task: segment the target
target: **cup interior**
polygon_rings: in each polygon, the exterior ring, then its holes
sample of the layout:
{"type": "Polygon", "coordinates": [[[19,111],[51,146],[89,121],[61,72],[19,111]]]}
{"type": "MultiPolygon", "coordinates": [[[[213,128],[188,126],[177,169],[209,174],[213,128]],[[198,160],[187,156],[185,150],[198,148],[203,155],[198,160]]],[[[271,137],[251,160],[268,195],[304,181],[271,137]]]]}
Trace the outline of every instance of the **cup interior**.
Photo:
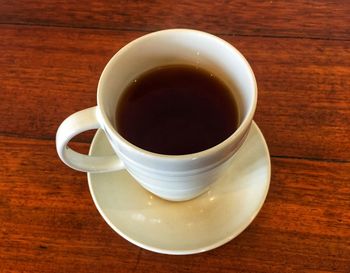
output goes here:
{"type": "Polygon", "coordinates": [[[120,136],[116,130],[115,121],[116,108],[120,97],[122,93],[131,82],[141,74],[156,67],[175,64],[184,64],[197,66],[209,71],[218,77],[229,87],[236,101],[239,113],[239,125],[243,124],[245,120],[249,119],[254,113],[257,97],[257,89],[254,75],[248,63],[241,53],[231,45],[225,41],[217,37],[207,33],[199,31],[183,29],[173,29],[151,33],[135,40],[125,46],[114,55],[105,68],[100,78],[98,86],[98,92],[97,101],[106,126],[110,127],[111,131],[120,136]]]}

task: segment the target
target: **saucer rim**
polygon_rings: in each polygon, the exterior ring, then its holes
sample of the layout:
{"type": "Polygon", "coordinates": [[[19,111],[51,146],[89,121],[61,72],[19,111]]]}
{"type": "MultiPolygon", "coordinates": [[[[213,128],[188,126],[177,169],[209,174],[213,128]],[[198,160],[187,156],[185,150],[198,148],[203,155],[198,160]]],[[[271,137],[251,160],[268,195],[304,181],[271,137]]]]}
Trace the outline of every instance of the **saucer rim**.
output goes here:
{"type": "MultiPolygon", "coordinates": [[[[236,229],[231,235],[224,238],[216,242],[205,247],[197,248],[189,250],[176,250],[157,247],[141,243],[130,237],[115,226],[109,219],[105,214],[103,210],[100,206],[97,200],[93,190],[91,173],[87,172],[87,177],[89,189],[91,195],[95,206],[102,217],[111,228],[124,239],[141,248],[154,252],[162,254],[173,255],[186,255],[197,254],[205,252],[219,247],[229,242],[235,238],[243,232],[254,220],[260,211],[265,202],[269,189],[271,181],[271,159],[268,147],[265,139],[260,129],[257,124],[253,121],[251,126],[255,127],[264,147],[264,151],[267,157],[267,176],[265,184],[265,191],[260,201],[259,205],[254,212],[249,216],[249,220],[236,229]]],[[[100,135],[105,134],[103,129],[99,128],[96,132],[90,145],[89,151],[89,155],[92,155],[92,150],[100,136],[100,135]]]]}

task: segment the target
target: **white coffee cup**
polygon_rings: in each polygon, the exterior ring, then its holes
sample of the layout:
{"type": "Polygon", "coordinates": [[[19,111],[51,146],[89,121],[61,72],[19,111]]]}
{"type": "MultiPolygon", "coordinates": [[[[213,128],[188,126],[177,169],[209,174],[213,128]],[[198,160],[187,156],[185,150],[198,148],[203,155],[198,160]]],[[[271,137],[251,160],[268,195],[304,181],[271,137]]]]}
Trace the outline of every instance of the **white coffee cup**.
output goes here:
{"type": "Polygon", "coordinates": [[[145,188],[156,195],[165,199],[175,201],[189,200],[203,193],[224,173],[229,161],[245,140],[251,125],[257,102],[257,86],[253,71],[246,60],[240,52],[227,42],[213,35],[200,31],[185,29],[169,29],[148,34],[131,42],[118,51],[107,64],[99,80],[97,92],[97,106],[86,109],[69,116],[60,126],[57,132],[56,139],[57,151],[62,161],[73,169],[88,172],[107,172],[125,169],[145,188]],[[213,73],[221,79],[232,91],[238,106],[239,114],[239,127],[231,136],[216,146],[200,152],[186,155],[165,155],[153,153],[142,149],[130,143],[117,132],[115,125],[115,116],[117,104],[121,94],[132,80],[144,72],[153,68],[172,64],[188,64],[200,67],[213,73]],[[67,144],[75,136],[84,131],[98,128],[102,128],[115,152],[116,156],[91,156],[78,153],[69,148],[67,144]]]}

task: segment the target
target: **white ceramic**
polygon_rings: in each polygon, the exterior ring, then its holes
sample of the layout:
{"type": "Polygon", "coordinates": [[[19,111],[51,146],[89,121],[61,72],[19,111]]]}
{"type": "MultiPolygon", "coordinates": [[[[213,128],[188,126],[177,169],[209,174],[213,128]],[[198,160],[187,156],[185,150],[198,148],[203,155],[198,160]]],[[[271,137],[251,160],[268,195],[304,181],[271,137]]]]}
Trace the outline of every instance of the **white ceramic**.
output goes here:
{"type": "Polygon", "coordinates": [[[66,119],[57,130],[56,143],[58,153],[63,162],[77,170],[92,172],[102,172],[125,169],[145,188],[157,195],[168,200],[179,201],[188,200],[197,196],[206,191],[211,183],[215,182],[223,173],[227,167],[227,162],[239,148],[244,141],[249,131],[255,110],[257,99],[257,88],[254,75],[247,61],[233,46],[221,39],[210,34],[198,31],[185,29],[172,29],[151,33],[133,41],[116,53],[106,66],[100,78],[97,93],[97,106],[77,112],[66,119]],[[130,82],[140,74],[155,67],[170,64],[190,64],[198,66],[212,72],[222,79],[232,91],[238,104],[240,125],[238,129],[227,139],[214,147],[198,153],[176,156],[163,155],[149,152],[135,146],[122,137],[115,129],[115,115],[117,102],[122,92],[130,82]],[[89,156],[80,154],[67,147],[68,142],[76,135],[84,131],[102,127],[117,156],[89,156]]]}
{"type": "MultiPolygon", "coordinates": [[[[245,229],[253,220],[262,206],[268,191],[270,180],[270,159],[267,146],[261,133],[254,122],[247,139],[247,140],[232,159],[224,176],[216,183],[212,185],[208,191],[195,199],[184,202],[170,202],[159,198],[144,189],[125,171],[94,174],[89,172],[88,176],[89,188],[95,204],[100,213],[108,224],[120,235],[134,244],[152,251],[169,254],[190,254],[202,252],[221,246],[235,237],[245,229]]],[[[113,150],[110,146],[103,131],[99,129],[90,148],[90,155],[100,155],[113,154],[113,150]]]]}

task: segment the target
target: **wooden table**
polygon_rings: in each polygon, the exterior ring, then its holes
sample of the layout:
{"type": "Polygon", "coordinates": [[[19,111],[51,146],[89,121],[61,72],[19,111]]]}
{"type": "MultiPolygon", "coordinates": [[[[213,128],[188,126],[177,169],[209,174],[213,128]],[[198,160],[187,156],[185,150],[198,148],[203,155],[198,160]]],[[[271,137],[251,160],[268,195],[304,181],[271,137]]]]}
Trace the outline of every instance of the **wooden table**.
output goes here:
{"type": "MultiPolygon", "coordinates": [[[[0,257],[0,272],[264,272],[350,272],[350,1],[177,1],[173,3],[166,1],[37,1],[2,1],[0,3],[0,257]],[[187,256],[174,256],[157,254],[136,247],[119,236],[106,224],[97,211],[89,193],[86,174],[71,170],[58,159],[55,148],[55,132],[61,121],[71,113],[96,104],[96,88],[99,76],[106,63],[117,50],[127,43],[148,32],[173,27],[195,28],[213,33],[233,44],[246,56],[256,74],[259,90],[259,99],[255,120],[264,134],[270,149],[272,164],[272,179],[269,193],[260,214],[242,234],[224,246],[202,254],[187,256]]],[[[88,149],[92,134],[83,134],[75,139],[74,146],[85,153],[88,149]]]]}

